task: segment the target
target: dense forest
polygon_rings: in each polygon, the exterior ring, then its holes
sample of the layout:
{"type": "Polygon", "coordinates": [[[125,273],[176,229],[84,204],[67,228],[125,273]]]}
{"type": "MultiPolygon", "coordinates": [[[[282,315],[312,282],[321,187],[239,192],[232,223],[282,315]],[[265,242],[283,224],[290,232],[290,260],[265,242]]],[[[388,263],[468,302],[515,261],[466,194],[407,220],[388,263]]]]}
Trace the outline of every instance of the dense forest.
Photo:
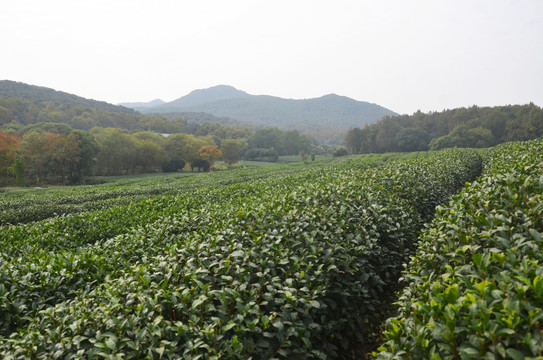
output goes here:
{"type": "Polygon", "coordinates": [[[423,151],[455,147],[464,147],[479,148],[490,147],[507,141],[521,141],[535,139],[543,136],[543,109],[531,103],[526,105],[515,105],[492,107],[479,107],[461,108],[425,114],[419,111],[412,115],[390,116],[385,117],[375,124],[367,125],[362,128],[351,128],[345,137],[345,143],[349,152],[353,154],[423,151]]]}
{"type": "Polygon", "coordinates": [[[61,104],[81,105],[85,107],[113,112],[131,114],[137,113],[132,109],[122,106],[114,105],[103,101],[99,101],[88,99],[64,92],[45,87],[30,85],[24,83],[7,80],[0,80],[0,98],[8,98],[31,99],[37,102],[47,102],[61,104]]]}

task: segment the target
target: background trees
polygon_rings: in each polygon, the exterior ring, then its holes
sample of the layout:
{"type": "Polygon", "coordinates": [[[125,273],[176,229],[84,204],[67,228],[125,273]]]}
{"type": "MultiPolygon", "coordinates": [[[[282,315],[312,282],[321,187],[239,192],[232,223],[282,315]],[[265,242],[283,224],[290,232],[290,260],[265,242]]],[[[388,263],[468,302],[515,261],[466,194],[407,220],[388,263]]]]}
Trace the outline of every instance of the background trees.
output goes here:
{"type": "Polygon", "coordinates": [[[408,127],[404,128],[397,133],[395,140],[397,144],[398,151],[403,152],[424,151],[428,150],[428,145],[430,140],[430,136],[424,129],[408,127]]]}
{"type": "Polygon", "coordinates": [[[47,143],[46,134],[42,134],[34,132],[25,135],[22,140],[21,145],[20,155],[23,161],[27,165],[28,175],[33,179],[32,183],[39,184],[41,179],[42,180],[46,178],[49,170],[50,160],[47,154],[47,143]]]}
{"type": "Polygon", "coordinates": [[[84,184],[84,176],[89,176],[94,174],[95,159],[100,150],[100,147],[91,133],[79,130],[72,131],[73,136],[77,137],[80,145],[80,151],[79,160],[72,168],[70,174],[72,183],[84,184]]]}
{"type": "Polygon", "coordinates": [[[199,149],[199,154],[201,159],[208,162],[209,166],[213,165],[213,163],[217,160],[222,157],[222,151],[215,145],[206,145],[199,149]]]}
{"type": "Polygon", "coordinates": [[[64,184],[67,175],[71,170],[75,169],[81,158],[82,149],[80,139],[76,134],[62,135],[64,134],[49,134],[51,133],[45,135],[46,147],[46,154],[49,162],[52,166],[53,171],[54,171],[61,176],[61,184],[64,184]]]}
{"type": "MultiPolygon", "coordinates": [[[[274,127],[263,128],[249,127],[232,128],[218,123],[187,123],[183,118],[144,116],[134,112],[112,112],[104,108],[88,108],[81,104],[44,102],[8,98],[0,100],[0,172],[3,184],[14,183],[13,175],[16,171],[21,184],[25,179],[30,183],[39,184],[44,181],[63,183],[84,183],[84,176],[133,174],[141,172],[180,171],[187,165],[192,169],[206,170],[220,157],[228,164],[233,164],[243,158],[250,160],[275,161],[280,156],[325,152],[324,147],[316,148],[308,137],[295,130],[284,131],[274,127]]],[[[505,141],[528,140],[543,136],[543,109],[533,104],[489,108],[471,107],[426,114],[419,111],[411,115],[387,117],[372,125],[350,129],[344,139],[345,151],[352,154],[436,150],[448,147],[490,147],[505,141]]]]}
{"type": "Polygon", "coordinates": [[[100,151],[97,155],[97,173],[107,175],[120,175],[123,170],[127,173],[135,166],[136,160],[136,146],[137,140],[132,136],[118,129],[112,128],[94,128],[91,133],[94,135],[100,147],[100,151]]]}
{"type": "Polygon", "coordinates": [[[0,175],[3,173],[13,165],[15,160],[15,151],[19,148],[19,144],[21,140],[19,137],[0,131],[0,175]]]}
{"type": "Polygon", "coordinates": [[[276,128],[271,127],[258,130],[253,135],[248,138],[248,145],[249,149],[271,149],[276,151],[280,155],[298,155],[302,150],[309,154],[310,150],[311,142],[306,136],[301,134],[296,130],[282,131],[276,128]]]}
{"type": "Polygon", "coordinates": [[[352,153],[376,153],[400,151],[435,150],[450,147],[488,147],[509,141],[519,141],[535,139],[543,136],[543,109],[531,103],[526,105],[518,105],[494,107],[479,107],[461,108],[439,112],[425,114],[419,111],[410,116],[406,115],[391,117],[386,117],[374,124],[360,128],[354,128],[349,130],[344,139],[347,149],[352,153]]]}
{"type": "Polygon", "coordinates": [[[191,134],[175,134],[167,137],[164,144],[164,149],[166,158],[167,168],[170,168],[176,164],[188,163],[192,170],[196,161],[202,160],[199,151],[202,147],[215,144],[211,136],[201,137],[196,137],[191,134]]]}
{"type": "Polygon", "coordinates": [[[242,140],[226,139],[221,143],[222,157],[223,161],[230,165],[238,162],[241,158],[243,150],[247,147],[247,143],[242,140]]]}

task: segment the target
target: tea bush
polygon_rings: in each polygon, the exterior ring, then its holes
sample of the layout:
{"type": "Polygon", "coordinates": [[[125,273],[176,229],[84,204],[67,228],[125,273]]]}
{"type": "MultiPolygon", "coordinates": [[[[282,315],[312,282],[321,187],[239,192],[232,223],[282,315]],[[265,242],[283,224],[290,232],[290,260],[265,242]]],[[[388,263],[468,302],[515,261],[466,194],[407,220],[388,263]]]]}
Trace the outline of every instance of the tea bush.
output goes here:
{"type": "Polygon", "coordinates": [[[543,354],[543,212],[543,139],[529,142],[504,144],[491,149],[485,156],[485,171],[480,179],[466,187],[463,192],[453,197],[446,205],[438,207],[436,218],[422,235],[418,251],[404,275],[407,286],[400,294],[398,316],[388,320],[385,333],[386,341],[376,356],[380,359],[518,359],[541,358],[543,354]]]}
{"type": "MultiPolygon", "coordinates": [[[[186,194],[190,196],[191,192],[200,189],[245,182],[273,177],[280,175],[286,176],[306,171],[307,167],[302,164],[291,164],[278,167],[269,166],[258,169],[239,169],[234,172],[224,172],[201,174],[186,174],[160,175],[140,178],[136,177],[129,177],[110,183],[92,186],[78,186],[35,189],[3,194],[0,200],[0,225],[13,225],[32,222],[60,216],[110,208],[121,205],[127,205],[139,200],[153,198],[157,195],[172,195],[186,194]]],[[[320,168],[329,165],[325,161],[311,164],[312,168],[320,168]]]]}
{"type": "Polygon", "coordinates": [[[454,149],[427,158],[368,166],[356,161],[299,172],[257,175],[251,181],[201,189],[188,196],[162,195],[128,205],[0,229],[11,237],[1,245],[8,250],[0,258],[0,356],[6,359],[46,358],[321,358],[341,358],[363,344],[372,341],[383,316],[381,309],[389,306],[402,265],[413,251],[413,245],[424,222],[437,203],[454,193],[467,181],[472,181],[481,170],[482,158],[474,151],[454,149]]]}

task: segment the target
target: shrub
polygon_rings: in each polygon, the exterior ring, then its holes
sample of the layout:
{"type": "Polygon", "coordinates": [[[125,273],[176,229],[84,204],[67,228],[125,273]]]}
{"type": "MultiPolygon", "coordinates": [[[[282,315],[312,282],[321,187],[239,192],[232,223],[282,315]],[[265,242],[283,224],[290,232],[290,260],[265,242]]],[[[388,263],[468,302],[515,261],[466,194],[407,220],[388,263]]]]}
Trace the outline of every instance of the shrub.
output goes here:
{"type": "Polygon", "coordinates": [[[398,316],[388,320],[385,333],[386,340],[376,356],[380,359],[408,358],[413,359],[522,359],[543,356],[542,308],[543,304],[543,239],[543,140],[524,143],[513,143],[497,146],[486,155],[484,176],[466,187],[464,191],[451,199],[447,204],[438,208],[436,218],[422,234],[418,251],[404,275],[408,286],[400,293],[398,316]]]}

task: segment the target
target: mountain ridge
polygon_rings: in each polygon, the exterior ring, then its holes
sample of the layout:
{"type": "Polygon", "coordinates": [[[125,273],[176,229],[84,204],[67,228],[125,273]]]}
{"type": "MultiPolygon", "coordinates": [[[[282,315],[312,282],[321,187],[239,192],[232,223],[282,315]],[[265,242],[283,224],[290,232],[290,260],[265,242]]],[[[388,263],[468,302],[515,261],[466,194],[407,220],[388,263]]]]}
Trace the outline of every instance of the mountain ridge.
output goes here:
{"type": "Polygon", "coordinates": [[[0,98],[12,98],[31,99],[36,101],[45,102],[67,103],[119,113],[134,114],[136,113],[134,109],[122,106],[112,104],[107,102],[84,98],[79,96],[50,88],[42,86],[32,85],[21,82],[9,80],[0,80],[0,98]]]}
{"type": "MultiPolygon", "coordinates": [[[[227,124],[228,126],[275,127],[284,130],[297,130],[313,139],[318,143],[335,144],[341,143],[348,129],[375,123],[385,116],[394,116],[396,113],[381,106],[330,93],[317,98],[305,99],[288,99],[267,95],[252,95],[228,85],[219,85],[211,88],[195,90],[184,96],[173,101],[166,103],[159,99],[146,103],[124,103],[116,105],[101,101],[92,100],[49,88],[2,79],[0,83],[0,100],[14,98],[24,102],[34,102],[39,105],[35,110],[50,103],[60,106],[64,104],[71,105],[71,117],[61,121],[56,117],[49,118],[41,116],[40,121],[59,121],[80,129],[86,129],[92,124],[103,124],[103,117],[109,118],[108,126],[131,129],[133,124],[131,116],[141,117],[154,116],[161,122],[166,118],[172,121],[186,117],[186,121],[200,124],[211,123],[227,124]],[[96,115],[79,107],[91,109],[103,110],[113,113],[96,115]]],[[[9,122],[9,112],[3,112],[8,118],[2,120],[9,122]]],[[[171,128],[164,124],[162,132],[171,128]]]]}
{"type": "Polygon", "coordinates": [[[154,100],[147,102],[125,102],[116,104],[116,105],[126,107],[133,109],[137,111],[137,108],[146,108],[158,106],[166,103],[166,102],[160,99],[154,99],[154,100]]]}
{"type": "Polygon", "coordinates": [[[143,113],[152,114],[175,113],[179,112],[209,113],[215,116],[230,118],[260,126],[275,126],[287,129],[296,129],[300,130],[317,125],[321,127],[330,127],[344,129],[359,127],[376,122],[385,116],[393,116],[398,114],[379,105],[361,101],[332,93],[317,98],[303,99],[288,99],[267,95],[252,95],[228,85],[219,85],[205,89],[195,90],[184,96],[169,102],[155,106],[134,108],[143,113]]]}

